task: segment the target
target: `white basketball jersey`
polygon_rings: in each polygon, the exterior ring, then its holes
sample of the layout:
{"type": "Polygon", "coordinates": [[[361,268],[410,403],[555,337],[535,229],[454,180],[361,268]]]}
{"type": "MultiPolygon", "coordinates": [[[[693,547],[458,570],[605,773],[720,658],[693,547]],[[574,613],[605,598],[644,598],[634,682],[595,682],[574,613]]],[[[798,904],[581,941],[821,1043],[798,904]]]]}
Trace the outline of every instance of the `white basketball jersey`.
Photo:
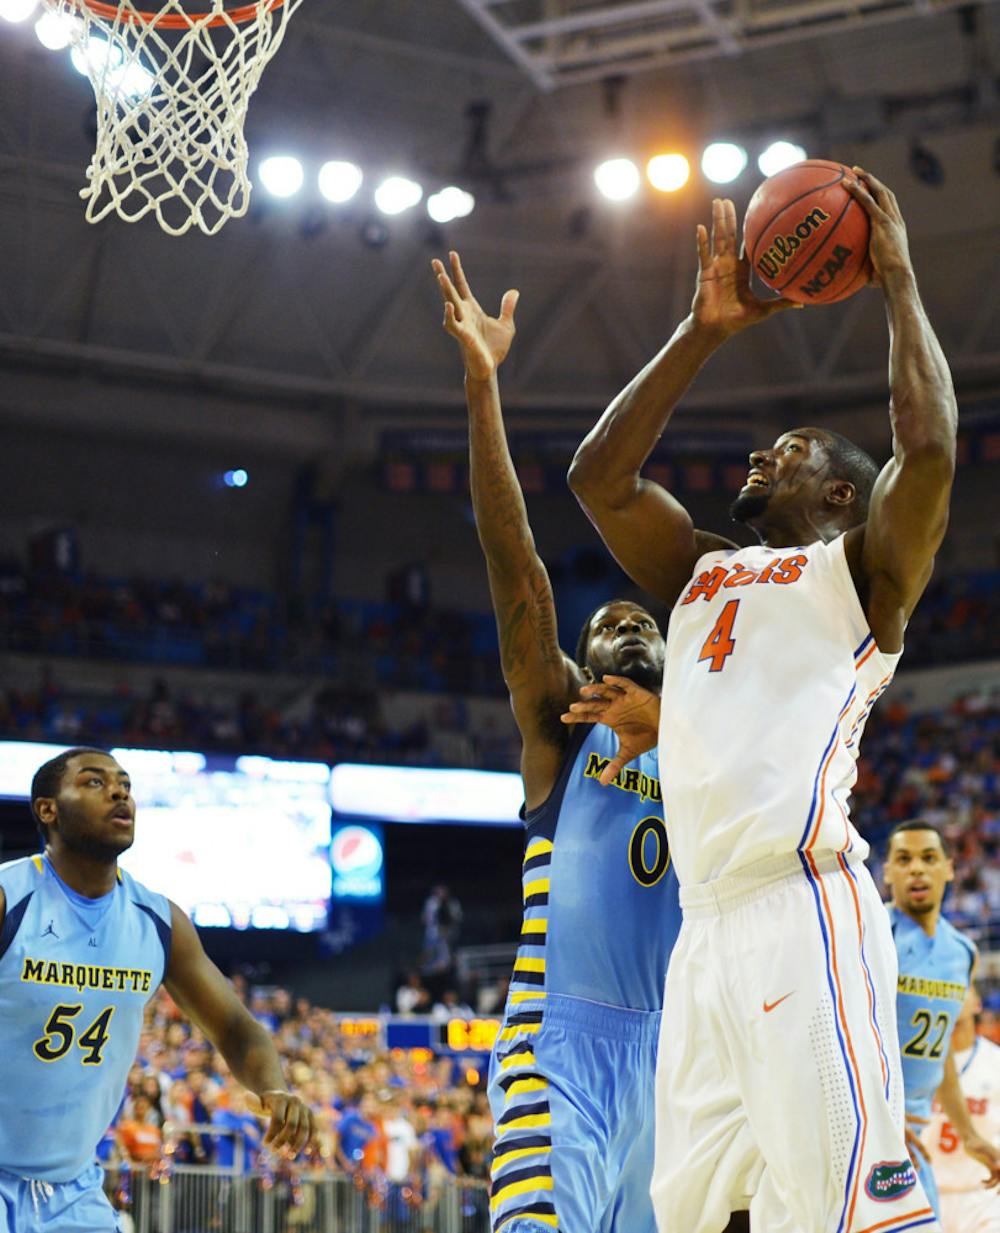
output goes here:
{"type": "MultiPolygon", "coordinates": [[[[971,1049],[955,1054],[962,1088],[968,1104],[974,1128],[987,1140],[1000,1145],[1000,1046],[979,1035],[971,1049]]],[[[928,1148],[934,1173],[941,1193],[979,1191],[987,1172],[985,1167],[965,1152],[953,1127],[936,1102],[931,1122],[922,1135],[922,1140],[928,1148]]],[[[1000,1203],[1000,1197],[995,1197],[995,1202],[1000,1203]]]]}
{"type": "Polygon", "coordinates": [[[694,576],[672,611],[667,640],[660,728],[660,771],[671,853],[681,885],[704,882],[732,874],[761,859],[802,851],[853,851],[863,858],[869,849],[849,821],[847,799],[855,780],[859,740],[872,706],[891,680],[900,654],[885,655],[876,646],[852,580],[841,536],[832,542],[777,549],[758,546],[706,554],[696,564],[694,576]]]}

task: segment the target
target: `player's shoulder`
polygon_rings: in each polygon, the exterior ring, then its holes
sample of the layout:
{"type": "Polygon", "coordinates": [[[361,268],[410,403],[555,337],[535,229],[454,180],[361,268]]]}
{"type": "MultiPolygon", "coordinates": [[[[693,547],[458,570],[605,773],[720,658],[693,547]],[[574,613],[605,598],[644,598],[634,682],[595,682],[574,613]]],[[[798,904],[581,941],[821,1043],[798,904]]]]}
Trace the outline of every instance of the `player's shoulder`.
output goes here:
{"type": "Polygon", "coordinates": [[[977,949],[975,943],[960,930],[947,918],[947,917],[941,916],[939,926],[952,944],[966,953],[971,963],[977,955],[977,949]]]}
{"type": "Polygon", "coordinates": [[[44,881],[45,865],[41,855],[34,855],[6,862],[0,864],[0,889],[3,890],[8,903],[16,900],[21,894],[33,889],[44,881]]]}
{"type": "Polygon", "coordinates": [[[152,890],[136,879],[125,869],[118,867],[118,880],[129,900],[134,906],[148,913],[152,912],[169,928],[173,919],[169,899],[164,895],[152,890]]]}

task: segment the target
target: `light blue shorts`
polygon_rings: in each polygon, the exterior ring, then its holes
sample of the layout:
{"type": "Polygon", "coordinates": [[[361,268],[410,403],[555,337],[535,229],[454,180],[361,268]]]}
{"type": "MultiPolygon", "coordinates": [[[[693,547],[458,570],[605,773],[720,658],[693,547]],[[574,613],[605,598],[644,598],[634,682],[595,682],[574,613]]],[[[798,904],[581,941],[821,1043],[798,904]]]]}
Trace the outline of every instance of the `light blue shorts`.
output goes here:
{"type": "Polygon", "coordinates": [[[570,1233],[657,1233],[649,1191],[654,1151],[654,1081],[660,1013],[621,1009],[567,996],[550,994],[544,999],[510,1006],[491,1061],[489,1094],[497,1135],[493,1154],[491,1216],[495,1233],[551,1233],[554,1227],[570,1233]]]}
{"type": "Polygon", "coordinates": [[[120,1233],[121,1228],[116,1215],[103,1190],[104,1171],[96,1163],[71,1182],[52,1183],[24,1178],[0,1170],[0,1233],[120,1233]]]}

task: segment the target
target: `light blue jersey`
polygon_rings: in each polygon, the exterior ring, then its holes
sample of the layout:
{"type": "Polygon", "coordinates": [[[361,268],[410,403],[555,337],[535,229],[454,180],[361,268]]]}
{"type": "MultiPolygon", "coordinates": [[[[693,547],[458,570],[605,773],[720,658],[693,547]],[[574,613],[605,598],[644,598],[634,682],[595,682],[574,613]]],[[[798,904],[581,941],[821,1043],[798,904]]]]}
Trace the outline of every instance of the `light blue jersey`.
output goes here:
{"type": "Polygon", "coordinates": [[[118,1108],[137,1049],[145,1005],[162,981],[169,959],[171,932],[169,903],[163,896],[152,893],[120,869],[114,890],[97,901],[80,896],[60,880],[46,857],[38,856],[0,866],[0,885],[6,897],[6,913],[0,933],[0,1172],[56,1184],[78,1178],[92,1164],[97,1146],[118,1108]]]}
{"type": "MultiPolygon", "coordinates": [[[[934,936],[930,936],[906,913],[890,906],[889,911],[898,957],[897,1015],[900,1037],[906,1114],[925,1120],[931,1117],[933,1097],[941,1083],[954,1025],[966,997],[976,953],[974,945],[943,917],[939,919],[934,936]]],[[[925,1190],[936,1212],[940,1215],[936,1184],[929,1164],[924,1163],[920,1174],[925,1190]]]]}
{"type": "Polygon", "coordinates": [[[667,963],[681,924],[678,887],[668,849],[656,752],[649,752],[632,761],[609,787],[601,786],[599,776],[617,750],[617,737],[603,724],[577,729],[549,800],[526,816],[526,843],[523,876],[524,913],[520,943],[512,978],[510,1004],[531,1000],[544,993],[565,994],[616,1007],[649,1011],[662,1009],[667,963]]]}
{"type": "Polygon", "coordinates": [[[494,1230],[521,1233],[562,1228],[570,1233],[656,1233],[649,1193],[654,1141],[653,1080],[666,969],[681,923],[678,888],[668,849],[655,751],[632,761],[609,787],[599,784],[599,775],[617,749],[617,739],[607,727],[596,725],[576,728],[549,800],[526,816],[522,929],[504,1021],[491,1064],[490,1097],[497,1133],[493,1157],[491,1213],[494,1230]]]}
{"type": "Polygon", "coordinates": [[[975,954],[975,946],[942,916],[934,935],[930,936],[905,913],[891,907],[889,911],[899,964],[897,1011],[907,1113],[929,1119],[934,1095],[942,1080],[953,1028],[968,991],[975,954]]]}

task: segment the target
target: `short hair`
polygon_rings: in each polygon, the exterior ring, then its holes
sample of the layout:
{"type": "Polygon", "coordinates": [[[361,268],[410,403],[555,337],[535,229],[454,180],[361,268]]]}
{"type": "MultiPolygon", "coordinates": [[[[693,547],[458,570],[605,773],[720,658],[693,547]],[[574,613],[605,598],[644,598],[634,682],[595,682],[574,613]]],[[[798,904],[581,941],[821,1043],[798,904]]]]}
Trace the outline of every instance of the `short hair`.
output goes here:
{"type": "Polygon", "coordinates": [[[577,642],[575,652],[575,661],[579,667],[586,667],[591,631],[591,624],[595,616],[603,609],[616,604],[631,602],[623,599],[611,599],[603,602],[593,609],[582,626],[577,642]]]}
{"type": "Polygon", "coordinates": [[[40,818],[35,807],[36,800],[40,798],[53,798],[57,796],[69,761],[78,755],[95,754],[110,756],[109,751],[95,747],[71,747],[41,765],[36,771],[32,779],[30,794],[30,807],[43,843],[48,842],[48,827],[40,818]]]}
{"type": "Polygon", "coordinates": [[[834,478],[850,482],[855,489],[854,526],[866,520],[872,491],[880,468],[867,452],[839,433],[829,429],[822,429],[823,441],[834,478]]]}
{"type": "Polygon", "coordinates": [[[892,840],[897,834],[921,831],[930,831],[937,835],[943,852],[946,857],[951,858],[951,845],[939,828],[932,823],[919,819],[912,819],[899,823],[893,827],[888,836],[886,844],[886,851],[887,857],[891,849],[892,840]]]}

